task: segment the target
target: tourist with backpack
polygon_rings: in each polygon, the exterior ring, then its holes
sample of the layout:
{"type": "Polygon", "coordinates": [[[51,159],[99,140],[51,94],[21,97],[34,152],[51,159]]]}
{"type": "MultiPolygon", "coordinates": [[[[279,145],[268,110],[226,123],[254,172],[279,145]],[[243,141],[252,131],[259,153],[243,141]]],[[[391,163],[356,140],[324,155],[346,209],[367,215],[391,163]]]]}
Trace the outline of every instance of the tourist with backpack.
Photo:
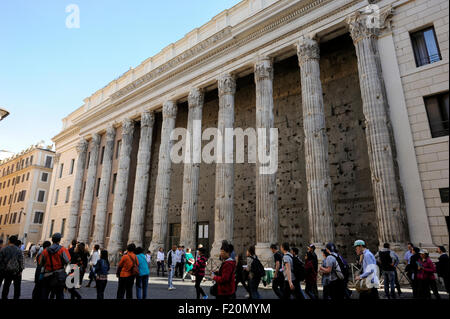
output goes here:
{"type": "Polygon", "coordinates": [[[378,268],[375,257],[366,246],[365,242],[362,240],[357,240],[353,243],[355,248],[357,256],[362,256],[362,273],[355,278],[357,281],[362,280],[364,281],[364,289],[359,292],[361,300],[366,299],[379,299],[378,291],[379,285],[379,273],[378,268]]]}
{"type": "Polygon", "coordinates": [[[263,266],[258,258],[255,253],[255,246],[250,246],[247,251],[247,268],[244,270],[248,272],[249,284],[250,292],[249,299],[262,299],[258,291],[258,287],[262,277],[266,274],[263,266]]]}
{"type": "Polygon", "coordinates": [[[213,280],[215,283],[211,288],[211,294],[217,298],[215,299],[233,299],[235,296],[236,287],[235,278],[236,264],[235,259],[232,258],[231,255],[234,250],[232,245],[227,242],[223,242],[220,251],[220,256],[222,263],[218,271],[212,273],[213,275],[213,280]]]}
{"type": "Polygon", "coordinates": [[[146,257],[143,248],[139,247],[136,250],[136,255],[138,259],[139,263],[139,274],[136,278],[136,291],[137,299],[147,299],[148,284],[149,278],[149,269],[146,257]]]}
{"type": "Polygon", "coordinates": [[[270,247],[273,254],[275,267],[274,272],[272,284],[272,288],[277,297],[281,299],[283,298],[283,297],[284,276],[282,271],[283,255],[277,248],[277,245],[273,244],[270,247]]]}
{"type": "Polygon", "coordinates": [[[381,270],[383,274],[385,295],[387,299],[396,298],[395,289],[395,277],[396,267],[399,261],[397,256],[394,252],[390,250],[390,243],[384,243],[383,248],[374,256],[377,260],[381,270]]]}
{"type": "Polygon", "coordinates": [[[127,253],[123,255],[118,265],[117,272],[117,276],[119,279],[117,294],[117,299],[124,299],[126,293],[126,299],[133,299],[133,287],[135,279],[139,274],[139,262],[135,254],[136,248],[135,244],[132,243],[127,246],[127,253]]]}
{"type": "Polygon", "coordinates": [[[107,279],[110,268],[110,265],[108,259],[108,251],[106,250],[102,250],[100,254],[100,258],[97,262],[94,267],[95,267],[96,282],[97,298],[99,300],[103,300],[104,298],[104,293],[107,283],[107,279]]]}
{"type": "Polygon", "coordinates": [[[294,258],[293,260],[294,262],[293,269],[294,267],[294,274],[296,278],[295,280],[298,281],[299,295],[302,299],[307,299],[307,298],[301,287],[301,282],[305,280],[305,270],[304,263],[301,259],[299,254],[299,250],[297,247],[293,247],[292,249],[291,247],[291,252],[294,258]]]}
{"type": "Polygon", "coordinates": [[[335,251],[335,245],[331,243],[328,243],[325,249],[322,250],[325,258],[323,261],[323,265],[319,268],[319,271],[322,275],[322,280],[324,292],[324,299],[341,300],[345,298],[344,281],[345,277],[342,271],[342,261],[338,255],[335,251]]]}
{"type": "Polygon", "coordinates": [[[35,286],[32,293],[32,299],[35,300],[39,300],[42,298],[43,292],[43,277],[42,272],[43,270],[39,262],[40,255],[41,255],[43,250],[46,249],[52,245],[49,241],[45,241],[42,246],[42,251],[40,248],[38,252],[37,252],[35,260],[36,260],[36,267],[34,280],[35,284],[35,286]]]}
{"type": "Polygon", "coordinates": [[[300,289],[299,287],[300,281],[296,280],[294,265],[294,258],[290,251],[288,242],[281,245],[281,251],[283,254],[283,272],[285,280],[284,285],[283,295],[283,299],[290,299],[292,295],[297,299],[302,299],[302,296],[300,294],[300,289]]]}
{"type": "Polygon", "coordinates": [[[23,253],[17,245],[18,240],[16,236],[11,236],[8,241],[8,246],[1,249],[0,254],[0,271],[4,280],[2,294],[2,299],[8,299],[9,289],[12,281],[14,285],[14,299],[20,299],[21,288],[22,272],[24,268],[24,260],[23,253]]]}
{"type": "Polygon", "coordinates": [[[70,255],[67,249],[59,244],[62,236],[59,232],[52,235],[52,245],[43,251],[40,257],[40,264],[43,269],[43,283],[44,289],[43,298],[47,300],[50,294],[54,295],[58,299],[64,299],[64,291],[67,274],[64,267],[70,263],[70,255]]]}

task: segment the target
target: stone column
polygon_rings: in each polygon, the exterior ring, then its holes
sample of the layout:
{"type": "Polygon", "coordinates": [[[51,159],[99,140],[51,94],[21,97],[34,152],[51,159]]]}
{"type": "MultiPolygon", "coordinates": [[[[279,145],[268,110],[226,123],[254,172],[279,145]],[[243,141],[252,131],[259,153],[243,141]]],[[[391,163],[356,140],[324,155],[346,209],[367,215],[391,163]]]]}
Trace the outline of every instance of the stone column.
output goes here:
{"type": "Polygon", "coordinates": [[[187,128],[189,139],[186,147],[189,147],[189,155],[188,162],[184,164],[183,197],[181,216],[181,227],[180,244],[188,248],[195,250],[196,238],[196,230],[198,206],[198,185],[200,169],[201,155],[201,129],[202,111],[204,99],[204,95],[201,89],[196,88],[191,90],[188,97],[189,111],[187,128]],[[197,131],[200,130],[200,132],[194,132],[194,122],[197,131]]]}
{"type": "Polygon", "coordinates": [[[392,12],[390,8],[379,13],[379,21],[373,22],[372,17],[361,12],[357,12],[348,17],[347,21],[356,50],[358,65],[361,92],[363,103],[363,110],[366,121],[366,135],[375,201],[378,224],[378,237],[380,246],[387,242],[391,244],[391,248],[395,250],[401,249],[408,240],[407,223],[404,209],[401,204],[399,185],[396,178],[396,172],[394,167],[393,142],[391,135],[387,98],[382,75],[377,39],[380,31],[388,24],[392,12]]]}
{"type": "Polygon", "coordinates": [[[170,190],[171,172],[172,174],[170,153],[173,143],[173,142],[170,138],[171,132],[174,131],[177,112],[177,104],[173,101],[166,101],[163,106],[163,120],[161,134],[161,141],[159,153],[158,170],[156,185],[153,215],[153,225],[152,240],[149,249],[154,255],[160,247],[165,247],[167,232],[167,219],[170,194],[170,190]]]}
{"type": "Polygon", "coordinates": [[[65,244],[66,246],[71,243],[72,240],[76,239],[76,233],[77,227],[80,202],[83,182],[84,171],[86,163],[87,151],[88,143],[83,137],[78,144],[76,148],[78,154],[75,175],[72,193],[71,198],[70,211],[68,221],[65,232],[65,244]]]}
{"type": "Polygon", "coordinates": [[[319,65],[320,51],[319,44],[315,41],[309,38],[302,38],[298,45],[298,55],[301,77],[303,121],[305,136],[305,154],[309,219],[310,242],[314,244],[317,248],[323,247],[328,242],[334,242],[334,237],[333,212],[332,191],[328,159],[328,141],[326,130],[322,88],[320,77],[320,69],[319,65]]]}
{"type": "Polygon", "coordinates": [[[154,124],[154,116],[153,112],[146,111],[141,114],[141,131],[139,144],[139,148],[137,156],[137,163],[132,210],[131,221],[128,239],[128,243],[133,243],[138,247],[143,247],[144,243],[144,222],[146,210],[147,197],[149,184],[149,178],[151,154],[153,128],[154,124]]]}
{"type": "MultiPolygon", "coordinates": [[[[215,201],[214,241],[211,252],[211,257],[217,261],[222,241],[225,240],[232,242],[233,238],[234,198],[234,163],[225,163],[223,155],[222,158],[217,158],[216,169],[215,201]]],[[[225,128],[233,129],[234,125],[234,99],[236,88],[235,78],[229,74],[225,74],[219,78],[218,83],[219,99],[218,132],[223,138],[225,135],[225,128]]],[[[220,153],[225,154],[225,145],[223,142],[220,153]]]]}
{"type": "Polygon", "coordinates": [[[78,241],[85,243],[89,242],[89,237],[92,215],[92,204],[94,195],[94,191],[96,182],[96,176],[98,160],[99,147],[101,138],[99,134],[94,134],[91,141],[91,146],[89,162],[83,201],[82,206],[81,216],[78,237],[78,241]]]}
{"type": "Polygon", "coordinates": [[[95,219],[94,223],[93,245],[98,244],[102,249],[104,246],[104,241],[106,226],[107,228],[106,222],[107,210],[111,176],[113,155],[114,151],[115,139],[116,134],[114,126],[110,125],[106,131],[106,141],[105,150],[103,156],[103,160],[102,167],[100,184],[99,195],[97,202],[95,219]]]}
{"type": "MultiPolygon", "coordinates": [[[[277,196],[276,173],[268,171],[269,163],[265,164],[261,163],[258,155],[257,157],[256,177],[256,253],[260,260],[265,264],[273,264],[273,255],[270,249],[270,245],[278,243],[278,227],[277,196]]],[[[261,145],[257,144],[257,154],[261,153],[267,156],[270,154],[270,129],[274,128],[274,118],[273,109],[274,105],[273,96],[273,64],[271,59],[266,57],[261,59],[255,64],[254,73],[256,88],[256,127],[260,135],[265,129],[265,145],[261,145]],[[260,146],[265,149],[259,150],[260,146]]],[[[274,142],[278,143],[278,139],[274,142]]]]}
{"type": "Polygon", "coordinates": [[[130,119],[124,119],[122,126],[122,136],[118,167],[117,177],[114,195],[113,207],[110,238],[108,245],[108,249],[111,260],[114,264],[117,261],[118,251],[123,248],[123,227],[126,209],[126,202],[128,194],[128,184],[132,145],[134,129],[134,122],[130,119]]]}

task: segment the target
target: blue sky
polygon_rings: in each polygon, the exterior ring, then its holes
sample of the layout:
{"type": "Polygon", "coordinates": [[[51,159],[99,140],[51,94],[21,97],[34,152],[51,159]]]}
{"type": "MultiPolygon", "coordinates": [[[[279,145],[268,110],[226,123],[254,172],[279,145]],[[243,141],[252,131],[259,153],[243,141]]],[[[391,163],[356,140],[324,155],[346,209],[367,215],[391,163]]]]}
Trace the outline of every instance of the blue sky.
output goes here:
{"type": "Polygon", "coordinates": [[[83,104],[84,99],[145,59],[157,53],[167,45],[176,41],[193,29],[202,25],[220,12],[237,4],[240,0],[132,0],[128,1],[116,0],[26,0],[1,0],[0,5],[0,106],[10,111],[10,116],[0,122],[0,150],[18,152],[42,140],[49,144],[51,140],[62,128],[61,119],[83,104]],[[80,28],[66,28],[66,19],[70,13],[66,13],[66,5],[77,4],[80,12],[80,28]]]}

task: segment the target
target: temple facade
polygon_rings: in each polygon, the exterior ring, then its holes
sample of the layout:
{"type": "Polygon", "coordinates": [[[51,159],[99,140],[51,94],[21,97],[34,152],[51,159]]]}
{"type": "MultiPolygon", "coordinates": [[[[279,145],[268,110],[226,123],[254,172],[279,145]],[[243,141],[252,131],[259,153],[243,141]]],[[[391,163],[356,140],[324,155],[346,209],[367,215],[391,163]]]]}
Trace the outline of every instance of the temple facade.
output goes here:
{"type": "MultiPolygon", "coordinates": [[[[112,256],[131,242],[155,252],[159,248],[179,244],[192,248],[201,243],[217,257],[222,239],[232,241],[238,254],[253,244],[262,260],[270,260],[270,244],[288,242],[302,249],[311,242],[320,247],[331,241],[335,242],[343,254],[350,258],[354,255],[352,244],[355,239],[364,239],[373,251],[386,242],[401,251],[409,241],[424,248],[448,243],[448,2],[443,0],[245,0],[223,12],[85,99],[82,106],[63,119],[63,130],[53,139],[56,145],[55,169],[63,172],[51,181],[50,197],[60,192],[70,192],[70,200],[62,203],[49,199],[46,212],[42,240],[49,238],[51,231],[63,226],[65,244],[73,239],[105,247],[112,256]],[[248,135],[244,140],[244,150],[266,153],[270,145],[277,148],[277,170],[268,170],[262,160],[237,162],[233,157],[237,150],[231,149],[231,160],[174,162],[172,151],[177,140],[170,137],[175,128],[185,128],[194,137],[200,126],[202,148],[186,142],[182,155],[208,152],[211,139],[205,132],[212,127],[224,137],[228,129],[277,129],[277,139],[255,144],[248,135]]],[[[230,153],[221,143],[213,154],[230,153]]]]}

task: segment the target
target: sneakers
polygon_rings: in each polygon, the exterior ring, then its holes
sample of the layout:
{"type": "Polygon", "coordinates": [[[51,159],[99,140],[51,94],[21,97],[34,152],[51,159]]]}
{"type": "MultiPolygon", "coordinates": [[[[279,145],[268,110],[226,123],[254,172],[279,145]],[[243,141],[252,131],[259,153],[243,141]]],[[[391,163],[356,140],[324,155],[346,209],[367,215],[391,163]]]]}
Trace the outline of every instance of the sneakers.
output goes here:
{"type": "Polygon", "coordinates": [[[168,289],[169,291],[177,289],[174,287],[169,287],[168,289]]]}
{"type": "Polygon", "coordinates": [[[208,299],[209,298],[208,295],[206,295],[202,297],[204,298],[202,299],[208,299]]]}

